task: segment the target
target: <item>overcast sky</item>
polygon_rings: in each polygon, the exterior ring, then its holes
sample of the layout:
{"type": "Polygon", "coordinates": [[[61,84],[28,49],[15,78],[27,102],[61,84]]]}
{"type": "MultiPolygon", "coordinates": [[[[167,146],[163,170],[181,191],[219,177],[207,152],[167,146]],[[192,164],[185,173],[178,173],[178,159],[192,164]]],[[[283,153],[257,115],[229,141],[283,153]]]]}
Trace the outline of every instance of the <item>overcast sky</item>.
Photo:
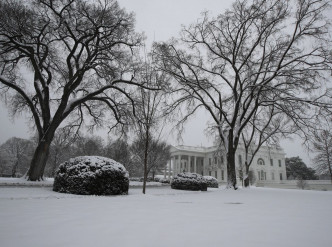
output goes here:
{"type": "MultiPolygon", "coordinates": [[[[118,0],[120,6],[131,12],[135,12],[136,16],[136,30],[139,32],[144,32],[147,37],[146,43],[149,48],[153,41],[165,41],[173,36],[177,36],[181,28],[181,25],[187,25],[197,20],[203,11],[209,11],[213,15],[220,13],[231,6],[232,1],[226,0],[118,0]]],[[[29,130],[26,117],[17,117],[14,122],[10,120],[8,112],[3,103],[0,103],[0,144],[13,136],[27,138],[31,136],[31,130],[29,130]]],[[[201,112],[186,125],[186,131],[183,137],[183,144],[200,146],[213,145],[212,141],[207,138],[204,133],[209,116],[205,112],[201,112]]],[[[300,141],[283,141],[281,144],[285,151],[288,157],[299,156],[309,165],[310,161],[309,157],[302,147],[300,141]]],[[[166,132],[167,139],[169,143],[175,145],[179,144],[176,140],[176,134],[170,135],[166,132]]]]}

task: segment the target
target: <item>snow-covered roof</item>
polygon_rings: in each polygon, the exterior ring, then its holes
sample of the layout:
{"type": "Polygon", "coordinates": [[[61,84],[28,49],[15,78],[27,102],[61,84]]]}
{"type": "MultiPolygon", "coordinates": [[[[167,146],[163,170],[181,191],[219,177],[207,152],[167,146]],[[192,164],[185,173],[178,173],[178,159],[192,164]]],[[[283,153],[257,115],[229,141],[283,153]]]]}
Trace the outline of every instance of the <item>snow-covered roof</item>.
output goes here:
{"type": "Polygon", "coordinates": [[[171,147],[173,152],[180,151],[194,152],[205,153],[209,152],[214,151],[217,149],[217,146],[206,147],[198,146],[190,146],[181,145],[177,146],[173,146],[171,147]]]}

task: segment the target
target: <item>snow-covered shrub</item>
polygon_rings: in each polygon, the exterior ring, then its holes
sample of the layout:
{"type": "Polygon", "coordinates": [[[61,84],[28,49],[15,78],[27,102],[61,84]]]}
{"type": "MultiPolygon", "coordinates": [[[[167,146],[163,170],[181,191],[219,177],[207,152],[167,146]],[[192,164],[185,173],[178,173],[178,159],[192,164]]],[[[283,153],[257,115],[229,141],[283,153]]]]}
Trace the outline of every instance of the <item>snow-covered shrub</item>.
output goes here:
{"type": "Polygon", "coordinates": [[[122,164],[108,158],[96,156],[82,156],[74,158],[61,164],[56,172],[53,186],[53,190],[58,192],[67,193],[89,195],[109,195],[128,194],[129,184],[129,174],[122,164]]]}
{"type": "MultiPolygon", "coordinates": [[[[153,182],[154,181],[152,177],[147,177],[146,183],[147,182],[153,182]]],[[[144,182],[144,177],[141,177],[139,181],[142,182],[144,182]]]]}
{"type": "Polygon", "coordinates": [[[178,175],[174,176],[171,183],[171,187],[172,189],[189,190],[197,191],[199,190],[203,191],[207,191],[207,182],[202,175],[201,175],[194,173],[179,173],[178,175]]]}
{"type": "Polygon", "coordinates": [[[205,179],[207,183],[207,187],[214,188],[218,188],[219,186],[218,181],[215,177],[209,176],[204,176],[204,180],[205,179]]]}
{"type": "Polygon", "coordinates": [[[169,184],[170,182],[171,181],[167,178],[160,178],[159,181],[160,183],[164,183],[167,184],[165,183],[169,184]]]}

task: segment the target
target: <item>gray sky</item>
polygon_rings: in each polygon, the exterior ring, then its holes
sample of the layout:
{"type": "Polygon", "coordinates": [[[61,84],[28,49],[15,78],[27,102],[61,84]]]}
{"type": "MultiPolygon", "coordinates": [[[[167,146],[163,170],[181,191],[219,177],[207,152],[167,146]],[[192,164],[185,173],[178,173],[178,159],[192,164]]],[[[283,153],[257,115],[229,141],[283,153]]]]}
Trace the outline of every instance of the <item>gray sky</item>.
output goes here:
{"type": "MultiPolygon", "coordinates": [[[[136,13],[136,30],[139,32],[144,32],[147,37],[147,47],[150,47],[153,41],[165,41],[173,36],[177,36],[181,28],[181,25],[187,25],[197,20],[203,11],[209,11],[213,15],[220,13],[231,6],[232,1],[226,0],[148,0],[118,0],[119,4],[128,11],[136,13]]],[[[0,103],[0,143],[2,143],[12,136],[27,138],[32,135],[28,127],[27,119],[23,117],[16,117],[14,122],[10,120],[8,112],[3,103],[0,103]]],[[[205,135],[204,130],[209,117],[207,113],[201,112],[186,125],[186,131],[183,136],[183,144],[196,146],[205,145],[212,145],[213,140],[209,140],[205,135]]],[[[285,151],[288,157],[299,156],[310,166],[311,161],[301,145],[300,140],[294,141],[283,141],[281,144],[285,151]]],[[[167,139],[168,142],[175,145],[179,143],[176,140],[176,134],[171,134],[167,139]]]]}

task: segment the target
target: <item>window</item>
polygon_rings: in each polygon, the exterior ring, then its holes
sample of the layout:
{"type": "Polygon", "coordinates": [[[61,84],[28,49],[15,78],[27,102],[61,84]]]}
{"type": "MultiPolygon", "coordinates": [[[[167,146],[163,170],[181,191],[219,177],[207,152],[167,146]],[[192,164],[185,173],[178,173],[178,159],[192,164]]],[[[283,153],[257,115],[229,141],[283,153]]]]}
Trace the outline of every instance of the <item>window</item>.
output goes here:
{"type": "Polygon", "coordinates": [[[270,163],[272,167],[273,165],[273,159],[270,159],[270,163]]]}
{"type": "Polygon", "coordinates": [[[218,179],[218,174],[216,170],[215,173],[215,178],[218,179]]]}
{"type": "Polygon", "coordinates": [[[222,180],[224,180],[224,170],[222,170],[221,173],[222,180]]]}
{"type": "Polygon", "coordinates": [[[217,164],[217,157],[214,157],[214,164],[217,164]]]}
{"type": "Polygon", "coordinates": [[[261,174],[261,180],[265,180],[265,173],[262,169],[261,174]]]}
{"type": "Polygon", "coordinates": [[[212,164],[211,158],[209,158],[209,166],[213,165],[212,164]]]}
{"type": "Polygon", "coordinates": [[[272,174],[272,180],[275,180],[275,177],[273,171],[272,174]]]}
{"type": "Polygon", "coordinates": [[[282,178],[282,173],[280,173],[280,180],[284,180],[282,178]]]}
{"type": "Polygon", "coordinates": [[[242,166],[242,156],[240,155],[238,155],[239,163],[240,166],[242,166]]]}
{"type": "Polygon", "coordinates": [[[263,159],[261,158],[260,157],[257,161],[257,164],[260,165],[265,165],[265,163],[263,159]]]}
{"type": "Polygon", "coordinates": [[[282,160],[278,160],[279,164],[279,168],[280,167],[282,166],[281,161],[282,160]]]}
{"type": "Polygon", "coordinates": [[[209,171],[209,176],[211,176],[211,171],[209,171]]]}

